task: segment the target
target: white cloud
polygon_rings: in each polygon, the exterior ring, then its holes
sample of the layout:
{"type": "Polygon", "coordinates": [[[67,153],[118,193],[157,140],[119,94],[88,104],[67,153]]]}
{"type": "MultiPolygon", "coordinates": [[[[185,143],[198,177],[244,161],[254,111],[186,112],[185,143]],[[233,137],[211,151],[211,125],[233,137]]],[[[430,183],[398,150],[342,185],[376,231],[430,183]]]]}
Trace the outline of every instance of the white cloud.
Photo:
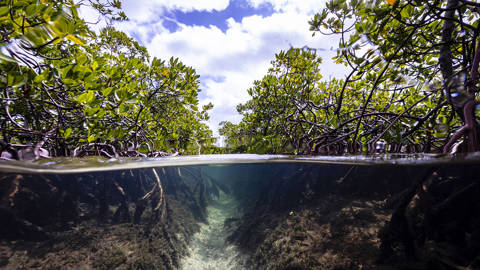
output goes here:
{"type": "Polygon", "coordinates": [[[167,59],[172,56],[177,57],[184,63],[195,68],[200,76],[202,92],[200,96],[202,105],[212,101],[214,108],[210,113],[211,117],[209,124],[215,134],[218,134],[218,123],[224,120],[238,122],[241,118],[236,111],[236,105],[247,101],[249,97],[246,90],[251,87],[254,80],[261,79],[266,73],[274,54],[287,49],[291,46],[298,47],[308,46],[327,50],[318,52],[323,59],[322,72],[326,78],[331,75],[342,76],[344,67],[335,66],[329,60],[335,53],[328,50],[337,44],[337,40],[332,37],[318,36],[312,37],[308,23],[314,12],[318,12],[323,6],[323,2],[300,0],[295,1],[285,0],[248,0],[255,6],[267,2],[271,3],[277,12],[268,17],[254,16],[244,17],[241,22],[236,22],[232,18],[227,21],[228,29],[223,32],[215,26],[189,26],[179,23],[180,29],[172,33],[162,26],[162,19],[154,14],[163,12],[162,8],[169,7],[188,9],[220,10],[228,5],[228,1],[170,1],[127,0],[123,3],[129,17],[138,18],[118,24],[119,28],[142,42],[147,48],[151,56],[167,59]],[[135,5],[140,10],[135,10],[135,5]]]}
{"type": "MultiPolygon", "coordinates": [[[[241,119],[236,112],[236,104],[247,101],[249,97],[246,91],[255,79],[259,79],[266,74],[270,61],[274,59],[274,54],[282,49],[288,49],[290,45],[300,47],[307,45],[314,47],[330,47],[332,43],[323,38],[318,37],[312,38],[307,25],[307,16],[297,13],[277,13],[270,17],[264,18],[257,16],[246,17],[240,22],[229,21],[229,29],[224,33],[215,27],[183,26],[182,30],[172,34],[166,33],[157,35],[147,46],[151,54],[164,58],[173,55],[180,58],[184,63],[194,66],[201,75],[205,76],[224,77],[224,81],[216,82],[210,79],[203,81],[203,86],[206,96],[202,101],[203,103],[212,102],[215,106],[211,113],[212,117],[210,124],[213,130],[217,130],[217,124],[223,120],[237,122],[241,119]]],[[[324,69],[327,74],[333,71],[324,69]]]]}
{"type": "Polygon", "coordinates": [[[274,10],[284,12],[298,12],[306,14],[312,14],[321,10],[324,6],[325,1],[305,0],[247,0],[252,6],[257,7],[263,4],[269,4],[273,6],[274,10]]]}
{"type": "Polygon", "coordinates": [[[201,11],[224,10],[229,5],[229,0],[122,0],[122,8],[125,12],[128,18],[137,22],[156,21],[163,14],[165,10],[172,10],[174,9],[184,11],[188,11],[197,10],[201,11]]]}

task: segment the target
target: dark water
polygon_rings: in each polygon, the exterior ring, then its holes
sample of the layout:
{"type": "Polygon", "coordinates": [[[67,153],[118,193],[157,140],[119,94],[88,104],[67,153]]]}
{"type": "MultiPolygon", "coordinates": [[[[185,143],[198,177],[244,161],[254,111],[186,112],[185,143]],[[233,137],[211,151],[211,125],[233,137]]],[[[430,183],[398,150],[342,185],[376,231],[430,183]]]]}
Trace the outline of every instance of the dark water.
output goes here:
{"type": "Polygon", "coordinates": [[[389,156],[326,158],[291,158],[284,156],[233,155],[171,158],[152,160],[52,160],[29,163],[0,163],[0,267],[7,269],[390,269],[452,269],[456,267],[480,268],[480,247],[479,158],[474,155],[464,158],[425,156],[389,156]]]}

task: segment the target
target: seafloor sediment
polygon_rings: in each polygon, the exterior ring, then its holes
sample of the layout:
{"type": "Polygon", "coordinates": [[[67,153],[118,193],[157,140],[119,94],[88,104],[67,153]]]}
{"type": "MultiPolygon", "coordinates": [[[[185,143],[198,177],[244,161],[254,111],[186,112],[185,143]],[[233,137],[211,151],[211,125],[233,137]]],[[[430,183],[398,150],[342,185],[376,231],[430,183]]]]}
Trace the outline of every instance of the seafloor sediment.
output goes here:
{"type": "Polygon", "coordinates": [[[231,228],[224,226],[226,220],[236,215],[238,204],[236,200],[233,196],[221,192],[219,196],[211,200],[207,208],[207,221],[200,224],[200,230],[194,234],[188,248],[189,253],[182,261],[182,270],[211,270],[215,269],[230,270],[239,270],[246,269],[241,264],[243,258],[235,244],[227,242],[227,238],[230,233],[231,228]]]}
{"type": "Polygon", "coordinates": [[[177,221],[162,226],[142,224],[125,223],[119,224],[100,224],[96,221],[84,221],[60,231],[48,233],[46,240],[36,241],[21,239],[12,241],[2,240],[0,244],[0,267],[4,269],[177,269],[181,258],[187,254],[187,246],[189,237],[197,230],[193,216],[183,209],[172,210],[177,207],[183,208],[170,200],[172,219],[177,221]],[[181,215],[175,215],[174,212],[181,213],[181,215]]]}
{"type": "MultiPolygon", "coordinates": [[[[252,255],[249,269],[376,269],[375,259],[378,254],[378,249],[380,245],[378,234],[385,224],[389,217],[389,212],[384,210],[382,201],[374,201],[350,200],[330,195],[326,200],[310,207],[291,211],[283,218],[279,219],[252,255]]],[[[379,267],[379,269],[391,269],[389,268],[379,267]]]]}
{"type": "MultiPolygon", "coordinates": [[[[195,188],[199,183],[199,177],[183,177],[179,168],[167,168],[68,175],[14,174],[2,174],[0,182],[0,240],[0,267],[4,269],[178,269],[182,258],[188,254],[187,247],[191,237],[199,229],[198,222],[205,220],[205,194],[195,188]]],[[[187,168],[183,173],[193,170],[192,175],[198,174],[195,168],[187,168]]]]}
{"type": "Polygon", "coordinates": [[[320,168],[306,165],[301,168],[280,170],[280,174],[260,186],[257,198],[246,207],[243,215],[233,221],[237,229],[229,236],[229,240],[249,255],[244,269],[288,269],[292,270],[323,269],[458,269],[480,269],[480,179],[477,173],[478,165],[426,166],[393,166],[360,166],[320,168]]]}

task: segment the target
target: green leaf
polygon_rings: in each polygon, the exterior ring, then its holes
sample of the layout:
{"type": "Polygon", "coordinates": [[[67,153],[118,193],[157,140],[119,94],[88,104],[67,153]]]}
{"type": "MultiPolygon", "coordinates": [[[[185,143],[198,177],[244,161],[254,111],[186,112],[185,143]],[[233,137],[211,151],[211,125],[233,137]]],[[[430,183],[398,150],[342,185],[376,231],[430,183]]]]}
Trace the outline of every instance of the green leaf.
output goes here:
{"type": "Polygon", "coordinates": [[[22,8],[28,5],[28,2],[23,0],[16,0],[18,1],[14,1],[14,7],[18,8],[22,8]]]}
{"type": "Polygon", "coordinates": [[[95,96],[94,92],[93,91],[89,91],[87,92],[82,94],[77,97],[77,101],[81,103],[89,103],[94,100],[95,96]]]}
{"type": "Polygon", "coordinates": [[[77,56],[76,59],[77,64],[82,65],[87,61],[87,56],[85,54],[81,54],[77,56]]]}
{"type": "Polygon", "coordinates": [[[43,82],[48,74],[47,74],[44,72],[40,74],[35,77],[34,80],[35,83],[39,83],[43,82]]]}
{"type": "MultiPolygon", "coordinates": [[[[30,5],[25,9],[26,15],[30,17],[30,16],[34,15],[37,9],[37,5],[36,4],[32,4],[30,5]]],[[[1,13],[0,11],[0,15],[1,17],[1,13]]]]}
{"type": "Polygon", "coordinates": [[[112,93],[113,89],[112,87],[109,87],[101,90],[103,95],[106,97],[110,95],[112,93]]]}
{"type": "Polygon", "coordinates": [[[3,16],[9,13],[10,8],[7,6],[1,6],[0,9],[0,16],[3,16]]]}
{"type": "MultiPolygon", "coordinates": [[[[76,37],[76,36],[69,34],[65,37],[69,40],[79,45],[84,45],[83,41],[76,37]]],[[[82,65],[85,62],[81,62],[82,65]]]]}
{"type": "Polygon", "coordinates": [[[68,78],[67,78],[63,80],[63,82],[65,85],[72,86],[76,84],[76,81],[68,78]]]}
{"type": "Polygon", "coordinates": [[[92,143],[93,142],[97,139],[97,135],[96,135],[93,134],[89,136],[87,140],[89,142],[87,143],[92,143]]]}
{"type": "Polygon", "coordinates": [[[70,137],[72,130],[71,128],[68,128],[64,131],[63,136],[65,139],[66,139],[70,137]]]}
{"type": "Polygon", "coordinates": [[[60,70],[62,78],[65,78],[63,79],[67,78],[67,76],[70,70],[72,69],[73,65],[67,65],[67,66],[61,69],[60,70]]]}
{"type": "Polygon", "coordinates": [[[11,86],[12,85],[14,84],[15,76],[14,74],[7,74],[7,85],[11,86]]]}

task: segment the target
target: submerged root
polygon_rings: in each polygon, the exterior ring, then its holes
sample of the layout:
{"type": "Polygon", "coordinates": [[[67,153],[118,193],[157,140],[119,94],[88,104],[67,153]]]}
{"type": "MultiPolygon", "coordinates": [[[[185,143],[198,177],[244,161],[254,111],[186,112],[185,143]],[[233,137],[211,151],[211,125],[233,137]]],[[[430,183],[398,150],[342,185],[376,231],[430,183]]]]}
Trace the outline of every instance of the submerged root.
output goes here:
{"type": "Polygon", "coordinates": [[[477,264],[480,257],[479,247],[480,235],[480,220],[476,214],[480,209],[478,198],[480,190],[476,177],[460,177],[444,175],[441,170],[431,170],[428,174],[417,181],[406,191],[402,193],[403,197],[399,200],[390,220],[382,231],[381,238],[380,254],[378,259],[378,263],[389,263],[400,259],[404,256],[410,260],[420,263],[434,269],[475,269],[468,266],[477,264]]]}
{"type": "Polygon", "coordinates": [[[167,202],[166,201],[164,190],[161,180],[155,168],[152,169],[155,182],[151,190],[148,192],[137,201],[134,216],[134,223],[138,224],[141,220],[142,215],[145,210],[149,199],[151,205],[152,213],[151,222],[155,221],[158,219],[163,222],[167,212],[166,207],[167,202]]]}
{"type": "Polygon", "coordinates": [[[129,269],[178,269],[181,257],[186,256],[188,240],[198,228],[197,221],[189,207],[192,198],[185,196],[173,197],[174,192],[182,193],[181,188],[173,185],[177,178],[168,176],[160,169],[140,169],[135,171],[120,171],[64,175],[6,174],[0,177],[0,268],[13,269],[112,269],[116,268],[129,269]]]}
{"type": "Polygon", "coordinates": [[[155,169],[152,169],[154,175],[157,183],[156,186],[158,189],[158,194],[159,198],[158,201],[157,206],[153,209],[156,214],[156,216],[158,212],[160,215],[160,220],[164,220],[163,219],[166,214],[166,202],[162,184],[160,178],[157,173],[155,169]]]}

